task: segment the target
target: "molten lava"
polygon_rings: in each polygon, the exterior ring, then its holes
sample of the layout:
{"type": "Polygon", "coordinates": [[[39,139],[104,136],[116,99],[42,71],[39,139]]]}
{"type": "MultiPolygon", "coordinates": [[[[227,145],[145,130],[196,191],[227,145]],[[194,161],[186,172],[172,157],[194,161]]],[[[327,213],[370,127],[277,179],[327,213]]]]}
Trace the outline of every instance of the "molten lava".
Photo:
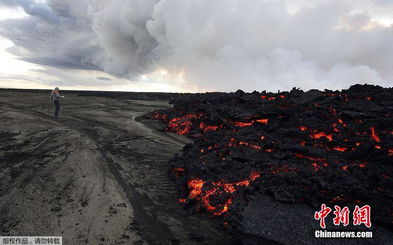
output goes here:
{"type": "Polygon", "coordinates": [[[198,115],[194,114],[190,114],[179,117],[176,117],[169,121],[168,124],[168,130],[173,131],[179,134],[179,135],[183,135],[187,134],[190,130],[193,124],[191,120],[198,117],[198,115]]]}
{"type": "Polygon", "coordinates": [[[173,101],[174,108],[152,112],[147,118],[159,120],[165,123],[165,130],[190,137],[194,142],[185,146],[182,153],[173,158],[170,174],[176,178],[176,182],[182,195],[179,201],[187,207],[196,210],[204,210],[211,215],[218,216],[229,214],[239,214],[247,204],[248,196],[257,193],[272,195],[277,201],[292,202],[306,202],[312,206],[316,203],[341,202],[348,204],[360,202],[369,204],[375,207],[375,218],[383,224],[388,224],[387,217],[393,217],[386,210],[393,210],[393,200],[389,199],[386,193],[392,193],[393,179],[391,173],[393,169],[393,115],[390,109],[393,104],[393,89],[357,85],[341,92],[335,91],[311,92],[315,97],[296,89],[285,94],[261,93],[243,93],[183,95],[173,101]],[[263,179],[258,180],[262,174],[263,179]]]}
{"type": "Polygon", "coordinates": [[[201,122],[200,125],[200,129],[205,133],[209,131],[216,131],[219,127],[220,126],[211,125],[207,125],[205,122],[201,122]]]}
{"type": "MultiPolygon", "coordinates": [[[[228,183],[220,181],[210,183],[211,188],[205,187],[206,186],[206,182],[200,179],[195,178],[188,180],[188,188],[189,192],[188,195],[188,199],[194,199],[200,202],[202,207],[215,216],[219,216],[227,212],[235,197],[233,194],[240,188],[248,186],[257,179],[261,176],[259,172],[253,171],[249,174],[249,178],[236,182],[228,183]],[[212,204],[211,199],[216,196],[220,196],[224,192],[232,195],[223,203],[215,205],[212,204]]],[[[185,203],[184,199],[179,199],[179,202],[185,203]]]]}
{"type": "Polygon", "coordinates": [[[336,147],[332,149],[334,150],[344,152],[349,149],[346,147],[336,147]]]}
{"type": "Polygon", "coordinates": [[[254,121],[265,124],[268,124],[269,119],[258,119],[254,121]]]}
{"type": "Polygon", "coordinates": [[[230,141],[229,146],[246,146],[256,150],[261,150],[259,149],[263,148],[257,145],[242,141],[240,141],[234,138],[231,138],[230,141]]]}
{"type": "Polygon", "coordinates": [[[378,135],[375,130],[375,129],[374,125],[370,130],[371,130],[371,136],[376,142],[380,142],[380,139],[378,135]]]}
{"type": "Polygon", "coordinates": [[[321,131],[322,132],[317,132],[310,135],[311,138],[315,139],[319,139],[323,137],[327,138],[329,141],[333,141],[333,135],[331,134],[326,134],[325,132],[321,131]]]}
{"type": "Polygon", "coordinates": [[[189,198],[191,199],[195,199],[193,198],[199,197],[202,191],[202,188],[205,182],[199,179],[192,179],[188,181],[188,187],[190,191],[189,192],[189,198]]]}
{"type": "Polygon", "coordinates": [[[233,122],[233,124],[239,127],[248,127],[253,125],[253,122],[233,122]]]}
{"type": "Polygon", "coordinates": [[[300,126],[299,129],[302,131],[307,131],[308,129],[308,128],[304,126],[300,126]]]}

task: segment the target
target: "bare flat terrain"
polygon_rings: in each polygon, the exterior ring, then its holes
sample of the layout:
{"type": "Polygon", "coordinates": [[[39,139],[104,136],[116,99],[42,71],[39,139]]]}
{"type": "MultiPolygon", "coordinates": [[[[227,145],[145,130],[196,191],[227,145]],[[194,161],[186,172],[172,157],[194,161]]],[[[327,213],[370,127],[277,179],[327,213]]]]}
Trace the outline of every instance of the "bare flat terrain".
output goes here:
{"type": "Polygon", "coordinates": [[[53,119],[53,104],[49,98],[49,91],[42,92],[0,91],[0,235],[40,235],[63,236],[64,244],[229,244],[233,242],[229,236],[218,230],[216,221],[199,216],[188,214],[177,201],[176,188],[167,175],[169,161],[176,152],[180,152],[187,139],[157,131],[151,127],[147,127],[142,120],[134,120],[149,111],[170,106],[166,100],[133,100],[122,97],[83,96],[79,93],[66,93],[63,100],[59,120],[53,119]]]}

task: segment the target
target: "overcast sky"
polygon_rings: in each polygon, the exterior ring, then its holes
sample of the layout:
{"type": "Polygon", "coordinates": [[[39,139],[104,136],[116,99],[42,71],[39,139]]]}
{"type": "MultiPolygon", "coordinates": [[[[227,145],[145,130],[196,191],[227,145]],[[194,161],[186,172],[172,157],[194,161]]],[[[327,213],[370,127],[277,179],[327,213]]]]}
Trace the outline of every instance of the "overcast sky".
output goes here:
{"type": "Polygon", "coordinates": [[[0,0],[0,87],[35,88],[51,88],[55,86],[65,89],[192,92],[203,91],[267,90],[271,91],[289,90],[293,87],[326,89],[342,89],[356,83],[366,83],[393,87],[393,0],[387,0],[173,0],[0,0]]]}

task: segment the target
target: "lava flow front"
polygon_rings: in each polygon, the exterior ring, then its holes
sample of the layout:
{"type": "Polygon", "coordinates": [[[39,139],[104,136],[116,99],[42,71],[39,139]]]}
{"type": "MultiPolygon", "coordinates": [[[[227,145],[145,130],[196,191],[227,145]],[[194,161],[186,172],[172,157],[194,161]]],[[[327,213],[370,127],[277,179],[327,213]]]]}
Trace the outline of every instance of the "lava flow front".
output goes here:
{"type": "Polygon", "coordinates": [[[181,155],[175,156],[172,161],[173,167],[170,171],[175,178],[182,196],[179,201],[188,208],[198,211],[203,211],[215,216],[232,215],[240,211],[247,203],[250,196],[257,192],[270,195],[279,201],[292,203],[303,202],[315,207],[323,203],[351,204],[360,203],[367,204],[373,207],[375,220],[381,224],[392,228],[393,201],[392,197],[393,189],[393,90],[379,87],[364,85],[356,85],[347,90],[340,91],[313,91],[305,92],[295,89],[291,91],[276,94],[263,92],[245,93],[241,91],[234,93],[215,93],[184,95],[172,101],[174,109],[155,111],[145,117],[160,120],[166,125],[165,130],[190,137],[194,143],[185,146],[181,155]]]}

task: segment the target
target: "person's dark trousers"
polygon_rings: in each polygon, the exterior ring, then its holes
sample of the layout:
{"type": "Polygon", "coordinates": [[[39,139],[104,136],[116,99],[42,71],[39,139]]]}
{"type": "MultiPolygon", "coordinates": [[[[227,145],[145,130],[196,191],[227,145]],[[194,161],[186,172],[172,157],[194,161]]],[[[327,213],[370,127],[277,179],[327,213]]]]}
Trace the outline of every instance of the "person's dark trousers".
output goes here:
{"type": "Polygon", "coordinates": [[[60,101],[56,100],[54,102],[55,107],[55,111],[54,114],[55,118],[58,118],[58,116],[60,108],[60,101]]]}

